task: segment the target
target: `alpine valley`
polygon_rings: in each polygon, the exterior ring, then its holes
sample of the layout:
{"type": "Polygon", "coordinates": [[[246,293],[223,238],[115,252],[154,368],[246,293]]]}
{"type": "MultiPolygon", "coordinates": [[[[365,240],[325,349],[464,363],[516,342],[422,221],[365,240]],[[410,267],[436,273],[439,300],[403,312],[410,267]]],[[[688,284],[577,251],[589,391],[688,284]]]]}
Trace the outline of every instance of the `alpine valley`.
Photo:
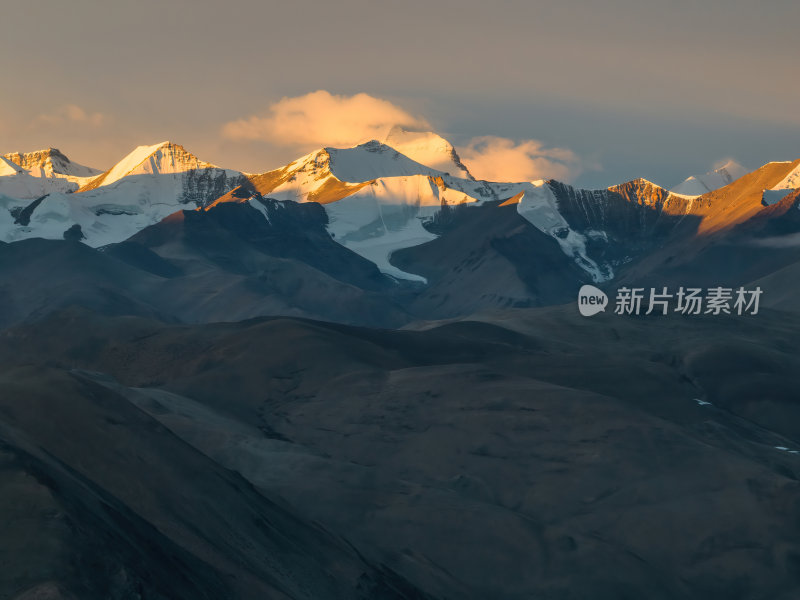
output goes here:
{"type": "Polygon", "coordinates": [[[76,164],[57,149],[4,154],[0,164],[0,599],[487,599],[796,599],[800,537],[800,160],[769,163],[751,171],[732,161],[666,189],[642,178],[591,191],[554,180],[499,182],[478,180],[450,142],[433,132],[394,128],[384,138],[348,148],[320,148],[282,167],[255,174],[207,163],[172,141],[137,147],[106,172],[76,164]],[[619,288],[761,288],[758,314],[615,314],[613,306],[589,319],[579,315],[575,298],[583,285],[595,285],[613,299],[619,288]]]}

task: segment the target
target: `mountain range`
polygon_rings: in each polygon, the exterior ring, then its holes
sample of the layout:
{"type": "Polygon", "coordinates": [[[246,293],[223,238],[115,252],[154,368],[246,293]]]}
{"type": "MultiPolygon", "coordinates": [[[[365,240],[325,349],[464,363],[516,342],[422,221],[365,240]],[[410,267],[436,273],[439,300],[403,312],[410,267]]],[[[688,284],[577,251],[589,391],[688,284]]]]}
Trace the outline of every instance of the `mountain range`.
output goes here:
{"type": "MultiPolygon", "coordinates": [[[[748,174],[733,161],[706,175],[691,177],[671,191],[641,178],[602,190],[578,189],[560,181],[496,182],[476,180],[450,143],[436,133],[409,131],[395,126],[383,142],[375,140],[348,149],[322,148],[277,169],[254,175],[203,162],[181,146],[168,142],[137,148],[105,173],[77,165],[56,150],[4,155],[6,170],[0,177],[0,240],[11,244],[24,240],[43,251],[49,245],[37,240],[79,240],[98,252],[70,249],[98,261],[124,261],[129,278],[121,294],[176,319],[198,321],[275,314],[304,316],[372,325],[394,325],[420,318],[448,318],[495,307],[544,305],[568,301],[585,282],[610,287],[620,282],[675,281],[688,278],[700,284],[744,285],[790,266],[796,258],[793,193],[800,187],[800,162],[770,163],[748,174]],[[235,310],[224,312],[231,293],[237,297],[235,310]],[[340,290],[320,303],[320,290],[340,290]],[[339,310],[338,299],[360,310],[339,310]],[[183,294],[199,295],[200,301],[179,300],[183,294]],[[736,263],[717,264],[735,254],[736,263]],[[163,298],[160,290],[178,288],[163,298]]],[[[780,288],[764,297],[767,303],[790,293],[780,288]]],[[[64,295],[49,298],[45,302],[63,302],[64,295]]],[[[19,305],[34,307],[20,297],[19,305]]]]}
{"type": "Polygon", "coordinates": [[[208,164],[173,142],[138,147],[106,172],[77,165],[56,149],[4,155],[0,167],[0,596],[13,600],[287,599],[308,600],[656,599],[789,600],[796,597],[800,544],[800,406],[797,401],[800,271],[800,160],[768,163],[750,172],[732,163],[667,190],[643,178],[591,191],[556,180],[496,182],[478,180],[448,141],[435,133],[394,128],[386,137],[349,148],[320,148],[280,168],[254,174],[208,164]],[[613,297],[620,288],[743,287],[763,290],[758,314],[617,315],[612,308],[586,319],[576,309],[578,290],[590,283],[613,297]]]}

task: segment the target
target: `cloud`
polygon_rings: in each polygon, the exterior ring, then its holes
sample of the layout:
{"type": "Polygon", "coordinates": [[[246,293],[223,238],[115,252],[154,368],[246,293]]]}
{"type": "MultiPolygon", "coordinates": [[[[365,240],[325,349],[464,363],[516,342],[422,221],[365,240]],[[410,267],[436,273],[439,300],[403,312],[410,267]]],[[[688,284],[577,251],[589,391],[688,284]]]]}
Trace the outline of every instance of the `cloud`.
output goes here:
{"type": "MultiPolygon", "coordinates": [[[[236,141],[265,141],[275,146],[307,151],[322,146],[349,147],[373,139],[383,140],[393,126],[398,125],[411,130],[429,130],[432,126],[423,118],[412,114],[389,101],[362,93],[351,95],[334,95],[323,89],[300,96],[285,97],[269,106],[265,113],[227,122],[222,129],[223,138],[236,141]]],[[[552,178],[569,181],[578,176],[585,166],[572,151],[561,148],[548,148],[542,142],[531,139],[519,141],[493,136],[475,137],[457,151],[475,177],[492,181],[528,181],[545,178],[552,178]]]]}
{"type": "Polygon", "coordinates": [[[800,233],[793,233],[780,236],[768,237],[754,240],[750,242],[750,245],[757,247],[774,248],[791,248],[800,246],[800,233]]]}
{"type": "Polygon", "coordinates": [[[234,140],[257,140],[288,147],[351,146],[372,139],[383,139],[393,125],[399,125],[410,128],[430,128],[429,124],[423,119],[414,116],[391,102],[362,93],[350,96],[334,95],[324,90],[320,90],[301,96],[284,98],[270,106],[265,114],[232,121],[223,126],[222,133],[224,137],[234,140]]]}
{"type": "Polygon", "coordinates": [[[99,112],[89,113],[82,108],[74,104],[69,104],[60,107],[50,113],[41,114],[34,119],[34,125],[58,126],[68,124],[72,124],[87,125],[95,127],[101,126],[106,120],[106,116],[99,112]]]}
{"type": "Polygon", "coordinates": [[[457,148],[458,153],[476,178],[492,181],[529,181],[552,178],[567,181],[574,179],[583,169],[580,159],[571,150],[560,148],[547,148],[542,142],[530,139],[517,142],[507,138],[492,136],[483,136],[472,139],[466,146],[457,148]]]}

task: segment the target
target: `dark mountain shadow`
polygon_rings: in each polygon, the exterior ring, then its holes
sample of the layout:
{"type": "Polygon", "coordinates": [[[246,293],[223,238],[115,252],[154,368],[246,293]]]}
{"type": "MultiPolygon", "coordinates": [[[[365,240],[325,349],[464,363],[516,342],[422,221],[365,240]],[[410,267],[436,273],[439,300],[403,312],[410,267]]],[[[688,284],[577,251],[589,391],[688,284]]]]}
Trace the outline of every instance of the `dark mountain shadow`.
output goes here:
{"type": "Polygon", "coordinates": [[[0,292],[4,293],[5,309],[0,317],[0,327],[41,316],[70,305],[87,307],[102,314],[129,314],[185,322],[233,321],[261,315],[288,315],[378,326],[400,326],[412,319],[391,295],[397,283],[380,273],[375,265],[333,241],[324,229],[325,213],[318,204],[302,205],[263,200],[259,203],[268,218],[248,204],[223,204],[206,211],[184,211],[173,215],[122,243],[96,250],[78,242],[31,239],[0,246],[0,292]]]}
{"type": "Polygon", "coordinates": [[[599,264],[609,265],[618,279],[631,265],[655,250],[677,240],[687,240],[696,235],[701,220],[700,216],[691,213],[692,200],[677,196],[643,179],[638,179],[602,190],[582,190],[554,180],[547,183],[556,197],[559,211],[567,221],[571,229],[585,235],[587,255],[599,264]]]}
{"type": "Polygon", "coordinates": [[[421,275],[428,280],[427,285],[420,288],[409,299],[410,310],[424,318],[446,318],[494,308],[546,305],[564,302],[575,296],[581,284],[589,280],[588,275],[566,256],[554,239],[540,231],[517,213],[516,206],[500,206],[501,202],[488,202],[480,206],[456,207],[444,218],[434,222],[440,237],[427,243],[393,252],[390,260],[393,265],[405,271],[421,275]]]}
{"type": "MultiPolygon", "coordinates": [[[[749,285],[756,280],[765,281],[763,299],[766,305],[778,305],[771,302],[770,297],[786,299],[793,294],[795,278],[789,275],[789,270],[800,262],[800,205],[797,194],[789,195],[778,204],[761,208],[750,218],[731,227],[704,234],[691,239],[673,241],[645,260],[646,272],[635,264],[635,269],[621,278],[619,285],[653,285],[713,287],[718,286],[735,287],[749,285]],[[783,272],[785,276],[777,276],[783,272]]],[[[784,308],[794,309],[789,303],[783,303],[784,308]]]]}
{"type": "Polygon", "coordinates": [[[51,498],[24,533],[0,537],[4,557],[35,543],[77,557],[77,568],[36,555],[37,571],[24,582],[71,582],[82,564],[102,565],[83,576],[117,589],[128,582],[175,598],[203,588],[216,597],[379,598],[516,598],[790,598],[796,588],[797,507],[800,503],[797,380],[798,317],[772,311],[735,321],[706,317],[630,318],[604,314],[587,320],[570,307],[494,310],[471,320],[413,331],[378,330],[279,317],[209,325],[166,325],[148,318],[106,317],[74,308],[5,332],[0,339],[0,412],[5,453],[34,456],[28,467],[11,462],[13,476],[40,473],[40,485],[12,486],[0,496],[10,508],[51,498]],[[53,526],[53,514],[61,514],[65,527],[53,526]],[[176,579],[161,580],[169,568],[176,579]]]}

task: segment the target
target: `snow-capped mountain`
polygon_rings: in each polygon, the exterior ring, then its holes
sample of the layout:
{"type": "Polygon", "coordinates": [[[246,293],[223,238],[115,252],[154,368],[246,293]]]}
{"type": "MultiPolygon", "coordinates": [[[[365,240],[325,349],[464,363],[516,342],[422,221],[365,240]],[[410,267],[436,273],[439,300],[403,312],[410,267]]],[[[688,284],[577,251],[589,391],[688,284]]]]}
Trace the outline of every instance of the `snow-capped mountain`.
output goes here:
{"type": "Polygon", "coordinates": [[[374,140],[353,148],[342,149],[324,148],[308,154],[280,169],[250,177],[256,192],[274,199],[301,202],[318,202],[324,205],[329,218],[328,230],[337,241],[378,265],[383,272],[401,278],[424,281],[421,277],[400,271],[389,262],[390,255],[395,250],[423,243],[437,237],[423,225],[435,216],[443,206],[499,200],[498,187],[493,184],[453,176],[418,162],[387,145],[374,140]]]}
{"type": "Polygon", "coordinates": [[[317,202],[325,206],[328,233],[339,243],[376,264],[385,273],[401,279],[424,282],[424,277],[400,270],[390,262],[393,252],[436,239],[443,209],[461,206],[479,206],[489,201],[516,204],[519,214],[558,243],[563,252],[597,282],[613,277],[613,265],[591,258],[592,239],[602,235],[587,225],[577,228],[569,223],[554,192],[554,182],[497,183],[474,180],[449,142],[431,132],[410,132],[396,127],[387,138],[420,160],[415,159],[386,144],[374,140],[352,148],[324,148],[305,155],[282,168],[247,177],[241,172],[222,169],[197,158],[179,145],[167,142],[137,148],[107,171],[89,180],[75,194],[51,193],[32,202],[26,198],[3,198],[6,210],[0,213],[4,241],[33,237],[62,238],[67,230],[91,246],[102,246],[125,239],[177,211],[233,201],[247,201],[262,214],[262,203],[252,200],[256,195],[282,201],[317,202]],[[441,170],[420,162],[427,159],[441,170]],[[451,171],[459,172],[463,177],[452,176],[451,171]]]}
{"type": "MultiPolygon", "coordinates": [[[[800,189],[800,164],[791,170],[777,185],[769,189],[765,189],[762,195],[762,203],[767,206],[777,204],[784,198],[796,190],[800,189]]],[[[779,164],[792,164],[790,163],[776,163],[779,164]]]]}
{"type": "Polygon", "coordinates": [[[53,148],[26,153],[17,152],[5,154],[4,158],[26,170],[34,177],[61,178],[76,182],[83,182],[100,174],[99,170],[73,162],[65,155],[57,149],[53,148]]]}
{"type": "Polygon", "coordinates": [[[28,153],[9,153],[0,157],[0,194],[14,198],[31,200],[53,192],[69,192],[76,191],[102,172],[101,171],[75,163],[57,149],[50,148],[28,153]]]}
{"type": "MultiPolygon", "coordinates": [[[[235,178],[241,176],[241,172],[221,168],[199,159],[180,145],[167,141],[150,146],[139,146],[110,169],[81,188],[81,192],[112,185],[126,177],[161,175],[191,174],[198,177],[225,179],[229,177],[235,178]]],[[[200,190],[201,198],[197,199],[191,196],[192,190],[187,188],[184,200],[188,202],[199,200],[205,201],[208,195],[204,190],[200,190]]],[[[213,188],[209,190],[210,194],[214,192],[213,188]]]]}
{"type": "Polygon", "coordinates": [[[668,233],[691,213],[694,199],[670,192],[647,180],[640,178],[626,183],[599,190],[578,189],[557,181],[538,182],[533,191],[526,191],[519,201],[518,210],[520,215],[556,240],[564,253],[568,256],[597,283],[615,278],[617,268],[668,233]]]}
{"type": "MultiPolygon", "coordinates": [[[[612,279],[631,262],[654,252],[669,240],[673,245],[673,252],[663,257],[666,263],[671,262],[687,242],[702,233],[701,239],[707,242],[712,234],[732,229],[759,215],[762,209],[762,190],[791,185],[800,169],[800,160],[793,163],[770,163],[735,180],[726,186],[699,196],[675,193],[641,178],[603,190],[581,190],[556,181],[547,181],[524,193],[518,204],[518,212],[540,230],[554,237],[563,251],[596,282],[612,279]]],[[[787,196],[792,189],[787,188],[778,193],[783,197],[787,196]]]]}
{"type": "Polygon", "coordinates": [[[400,126],[396,126],[391,129],[383,143],[415,161],[439,171],[463,178],[475,180],[467,166],[462,162],[453,145],[448,141],[436,133],[428,131],[411,131],[400,126]]]}
{"type": "Polygon", "coordinates": [[[719,168],[708,172],[704,174],[691,176],[670,190],[674,193],[689,196],[698,196],[725,186],[745,175],[749,171],[744,167],[735,161],[731,160],[719,168]]]}
{"type": "MultiPolygon", "coordinates": [[[[281,201],[318,202],[326,205],[330,233],[337,241],[375,262],[387,273],[412,279],[420,278],[398,271],[387,260],[393,250],[425,242],[436,237],[423,226],[423,221],[432,219],[443,206],[499,199],[497,186],[451,175],[415,161],[387,145],[374,141],[354,148],[325,148],[309,154],[280,169],[249,178],[256,191],[281,201]]],[[[32,202],[30,194],[10,194],[1,201],[6,209],[0,217],[5,241],[34,237],[61,238],[68,229],[79,226],[81,235],[90,246],[101,246],[122,240],[178,210],[205,206],[214,201],[226,201],[227,193],[245,181],[244,173],[222,169],[200,160],[180,146],[165,142],[157,145],[138,147],[109,170],[84,182],[73,196],[47,189],[32,202]]],[[[418,152],[425,150],[430,158],[440,154],[450,161],[449,171],[456,170],[458,159],[451,145],[434,134],[411,133],[396,129],[392,136],[418,152]]],[[[9,172],[16,173],[19,168],[7,161],[9,172]]]]}
{"type": "MultiPolygon", "coordinates": [[[[352,148],[320,148],[281,168],[253,176],[205,163],[179,145],[168,142],[137,148],[105,173],[88,176],[74,193],[51,191],[34,196],[23,194],[0,196],[0,239],[7,242],[32,237],[60,239],[66,235],[97,247],[119,242],[179,211],[203,208],[229,202],[248,203],[256,210],[249,214],[271,218],[263,209],[265,197],[279,202],[318,203],[324,207],[327,231],[336,242],[374,263],[382,272],[399,279],[426,282],[425,276],[401,269],[391,261],[393,253],[437,239],[455,209],[484,206],[491,207],[514,205],[517,213],[550,239],[594,283],[614,279],[619,269],[684,223],[689,231],[713,231],[756,213],[762,205],[761,191],[779,189],[782,196],[800,185],[799,163],[779,163],[735,180],[749,191],[729,201],[724,188],[697,196],[698,186],[713,187],[734,179],[742,169],[732,162],[710,174],[690,179],[696,187],[684,186],[681,192],[669,191],[642,179],[600,190],[580,190],[556,181],[514,182],[475,181],[449,142],[434,133],[393,129],[387,137],[396,147],[374,140],[352,148]]],[[[49,150],[49,154],[9,155],[0,161],[0,182],[22,178],[64,181],[73,185],[92,170],[73,165],[61,154],[49,150]]]]}
{"type": "Polygon", "coordinates": [[[0,225],[4,242],[34,237],[60,239],[68,229],[83,238],[87,244],[96,247],[124,240],[144,228],[157,222],[176,211],[204,206],[245,181],[245,175],[237,171],[223,169],[199,160],[181,146],[167,142],[155,145],[138,147],[111,169],[89,181],[74,193],[51,192],[30,202],[22,198],[0,198],[0,202],[6,210],[0,209],[0,225]]]}
{"type": "MultiPolygon", "coordinates": [[[[250,190],[240,190],[221,198],[217,202],[250,201],[256,209],[260,206],[254,194],[285,201],[306,202],[314,201],[323,204],[328,216],[328,232],[341,244],[373,262],[385,273],[401,279],[425,282],[425,277],[399,269],[390,260],[394,252],[437,239],[437,221],[445,207],[480,206],[488,201],[516,205],[521,216],[555,241],[564,253],[570,258],[595,282],[606,281],[614,276],[614,267],[611,261],[592,258],[590,248],[597,249],[599,239],[607,239],[602,222],[580,223],[578,229],[568,221],[560,204],[570,200],[557,198],[555,192],[562,184],[544,181],[512,183],[477,181],[464,169],[469,178],[455,177],[414,160],[392,147],[377,141],[372,141],[350,149],[324,148],[306,155],[281,169],[250,177],[250,190]]],[[[434,134],[410,132],[395,128],[389,137],[420,157],[426,156],[450,169],[458,159],[452,146],[434,134]]],[[[641,179],[639,184],[627,184],[637,189],[628,194],[625,201],[648,204],[650,196],[657,196],[660,200],[679,197],[641,179]]],[[[621,195],[613,190],[579,191],[588,196],[607,200],[609,194],[621,195]]]]}
{"type": "MultiPolygon", "coordinates": [[[[425,277],[398,269],[390,260],[394,252],[437,239],[436,222],[445,206],[480,206],[488,201],[516,205],[521,216],[556,242],[562,251],[586,273],[591,281],[602,282],[614,277],[615,267],[624,257],[614,241],[624,235],[605,221],[615,212],[623,212],[626,219],[645,221],[663,211],[682,216],[691,209],[691,201],[642,179],[605,190],[576,190],[553,181],[499,183],[473,180],[466,167],[461,171],[468,177],[456,177],[415,160],[387,144],[372,141],[350,149],[324,148],[304,156],[283,168],[250,178],[253,190],[262,196],[299,202],[315,201],[323,204],[329,217],[328,232],[341,244],[373,262],[385,273],[403,279],[424,282],[425,277]],[[595,212],[595,218],[587,221],[579,219],[580,210],[595,212]]],[[[395,127],[387,138],[420,159],[424,158],[452,171],[460,162],[452,146],[436,134],[410,132],[395,127]]],[[[222,202],[248,197],[247,193],[218,200],[222,202]]],[[[637,241],[645,232],[636,230],[637,241]]]]}

